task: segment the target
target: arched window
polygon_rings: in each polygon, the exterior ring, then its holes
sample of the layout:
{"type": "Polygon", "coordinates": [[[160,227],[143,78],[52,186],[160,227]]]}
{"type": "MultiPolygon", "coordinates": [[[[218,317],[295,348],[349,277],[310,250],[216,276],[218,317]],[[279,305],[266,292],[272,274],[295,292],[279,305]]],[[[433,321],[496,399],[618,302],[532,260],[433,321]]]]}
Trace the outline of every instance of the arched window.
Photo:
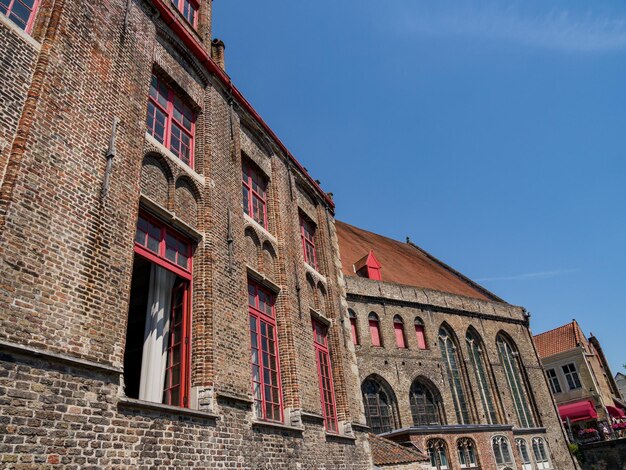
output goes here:
{"type": "Polygon", "coordinates": [[[548,455],[547,446],[543,438],[539,437],[534,437],[532,440],[532,447],[537,469],[540,470],[549,469],[553,469],[548,455]]]}
{"type": "Polygon", "coordinates": [[[478,387],[478,392],[480,396],[486,419],[489,424],[493,424],[497,423],[497,415],[492,392],[491,382],[489,379],[489,367],[484,355],[482,342],[476,332],[470,329],[466,335],[466,341],[471,364],[476,380],[478,387]]]}
{"type": "Polygon", "coordinates": [[[506,469],[514,466],[512,454],[510,446],[507,438],[503,436],[495,436],[492,440],[492,446],[498,470],[502,469],[506,469]]]}
{"type": "Polygon", "coordinates": [[[471,469],[473,470],[480,469],[477,456],[476,447],[473,440],[468,438],[462,438],[457,441],[457,450],[460,464],[460,468],[465,469],[471,469]]]}
{"type": "Polygon", "coordinates": [[[450,468],[448,459],[446,443],[441,439],[435,439],[428,441],[427,446],[429,456],[432,469],[442,470],[446,470],[450,468]]]}
{"type": "Polygon", "coordinates": [[[397,403],[394,393],[386,382],[382,378],[369,376],[362,384],[362,390],[367,422],[373,433],[378,434],[391,431],[400,427],[398,418],[397,403]]]}
{"type": "Polygon", "coordinates": [[[445,327],[441,327],[439,331],[439,344],[443,361],[447,371],[448,380],[454,403],[457,420],[459,424],[466,424],[470,423],[470,416],[467,404],[466,395],[464,385],[464,378],[460,366],[460,358],[458,354],[458,349],[452,336],[445,327]]]}
{"type": "Polygon", "coordinates": [[[522,374],[522,365],[517,350],[509,340],[504,335],[499,334],[496,341],[500,357],[511,393],[518,418],[520,427],[527,428],[535,426],[535,422],[531,410],[527,394],[528,388],[522,374]]]}
{"type": "Polygon", "coordinates": [[[398,348],[406,348],[406,345],[404,329],[404,324],[403,319],[399,315],[395,315],[393,319],[394,332],[395,336],[396,344],[398,348]]]}
{"type": "Polygon", "coordinates": [[[415,332],[416,334],[417,344],[419,349],[423,350],[427,349],[427,345],[426,341],[424,323],[420,317],[416,317],[414,321],[415,332]]]}
{"type": "Polygon", "coordinates": [[[351,309],[350,310],[349,308],[348,313],[350,324],[351,338],[354,345],[358,345],[359,344],[359,340],[357,328],[357,320],[355,312],[351,309]]]}
{"type": "Polygon", "coordinates": [[[382,346],[380,331],[380,321],[378,315],[374,312],[370,312],[368,318],[370,334],[372,346],[378,347],[382,346]]]}
{"type": "Polygon", "coordinates": [[[439,393],[434,388],[418,378],[412,384],[410,390],[410,404],[414,426],[438,425],[443,423],[443,412],[441,399],[439,393]]]}
{"type": "Polygon", "coordinates": [[[532,470],[532,464],[531,460],[526,441],[521,438],[517,438],[515,441],[518,451],[522,461],[522,470],[532,470]]]}

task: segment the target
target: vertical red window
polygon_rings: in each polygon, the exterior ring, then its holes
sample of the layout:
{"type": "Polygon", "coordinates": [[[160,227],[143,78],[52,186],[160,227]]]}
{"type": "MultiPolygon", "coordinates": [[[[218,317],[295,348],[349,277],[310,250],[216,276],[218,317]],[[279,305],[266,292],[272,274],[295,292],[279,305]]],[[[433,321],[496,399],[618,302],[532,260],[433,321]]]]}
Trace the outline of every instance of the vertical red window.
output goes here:
{"type": "Polygon", "coordinates": [[[155,139],[168,148],[184,163],[193,168],[195,121],[195,116],[192,110],[159,78],[153,74],[152,76],[146,117],[147,130],[155,139]]]}
{"type": "Polygon", "coordinates": [[[4,14],[10,20],[27,33],[31,33],[33,27],[36,11],[39,4],[39,0],[0,0],[0,13],[4,14]]]}
{"type": "Polygon", "coordinates": [[[322,408],[326,431],[333,433],[338,433],[338,426],[331,365],[328,343],[328,327],[317,321],[313,320],[313,328],[314,344],[319,380],[322,408]]]}
{"type": "Polygon", "coordinates": [[[420,318],[416,318],[414,322],[416,336],[418,347],[419,349],[423,350],[427,349],[425,334],[424,323],[420,318]]]}
{"type": "Polygon", "coordinates": [[[194,29],[197,27],[197,14],[199,7],[198,1],[188,0],[171,0],[173,5],[175,6],[194,29]]]}
{"type": "Polygon", "coordinates": [[[267,182],[260,173],[248,163],[244,161],[242,164],[243,202],[244,212],[254,219],[258,223],[262,226],[267,229],[267,215],[266,200],[267,182]]]}
{"type": "Polygon", "coordinates": [[[379,347],[381,346],[380,326],[380,322],[378,316],[373,312],[371,312],[368,317],[369,327],[372,346],[379,347]]]}
{"type": "Polygon", "coordinates": [[[355,312],[349,308],[348,312],[350,324],[351,338],[354,345],[358,345],[359,343],[357,328],[357,321],[355,312]]]}
{"type": "Polygon", "coordinates": [[[249,321],[250,329],[251,351],[252,390],[257,418],[270,421],[282,422],[283,418],[282,411],[282,394],[280,376],[274,303],[274,295],[253,282],[249,280],[248,289],[249,321]]]}
{"type": "Polygon", "coordinates": [[[406,348],[405,336],[404,331],[404,324],[402,319],[399,315],[395,315],[393,321],[394,331],[396,342],[397,347],[402,349],[406,348]]]}
{"type": "Polygon", "coordinates": [[[166,225],[156,219],[144,214],[140,214],[137,221],[134,252],[150,262],[176,275],[171,294],[170,314],[166,322],[168,326],[167,334],[167,355],[165,365],[165,378],[162,402],[169,405],[187,407],[189,403],[188,399],[190,383],[191,313],[190,301],[192,273],[192,245],[188,240],[166,225]]]}
{"type": "Polygon", "coordinates": [[[316,228],[312,221],[308,220],[309,219],[302,215],[300,217],[301,233],[302,243],[305,262],[317,270],[318,269],[316,256],[315,241],[315,234],[316,228]]]}

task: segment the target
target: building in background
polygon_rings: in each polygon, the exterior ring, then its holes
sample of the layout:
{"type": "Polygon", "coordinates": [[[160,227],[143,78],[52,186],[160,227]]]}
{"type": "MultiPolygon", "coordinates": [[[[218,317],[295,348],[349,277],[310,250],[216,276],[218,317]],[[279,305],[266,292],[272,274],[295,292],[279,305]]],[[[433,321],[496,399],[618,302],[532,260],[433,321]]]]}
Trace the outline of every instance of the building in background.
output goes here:
{"type": "Polygon", "coordinates": [[[592,335],[587,339],[575,319],[572,322],[552,330],[534,336],[537,349],[561,417],[573,440],[582,442],[610,437],[603,429],[611,430],[613,424],[626,419],[626,407],[597,338],[592,335]]]}
{"type": "Polygon", "coordinates": [[[620,372],[619,372],[617,373],[616,373],[614,378],[617,386],[620,393],[620,397],[623,401],[625,396],[626,398],[626,375],[620,372]]]}
{"type": "Polygon", "coordinates": [[[416,448],[428,456],[432,469],[571,469],[575,466],[567,448],[565,436],[529,331],[529,318],[524,309],[509,304],[408,241],[402,243],[336,220],[336,228],[347,295],[351,340],[356,354],[367,423],[376,434],[416,448]]]}

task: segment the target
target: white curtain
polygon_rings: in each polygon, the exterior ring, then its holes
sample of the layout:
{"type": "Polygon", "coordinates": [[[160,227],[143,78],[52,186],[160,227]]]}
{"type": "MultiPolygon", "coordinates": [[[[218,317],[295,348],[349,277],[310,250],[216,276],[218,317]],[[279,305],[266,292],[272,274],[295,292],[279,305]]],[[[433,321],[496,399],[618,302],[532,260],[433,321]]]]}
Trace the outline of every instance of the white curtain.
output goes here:
{"type": "Polygon", "coordinates": [[[175,274],[152,263],[151,268],[144,338],[139,395],[139,399],[154,402],[162,402],[165,376],[170,325],[172,291],[176,278],[175,274]]]}

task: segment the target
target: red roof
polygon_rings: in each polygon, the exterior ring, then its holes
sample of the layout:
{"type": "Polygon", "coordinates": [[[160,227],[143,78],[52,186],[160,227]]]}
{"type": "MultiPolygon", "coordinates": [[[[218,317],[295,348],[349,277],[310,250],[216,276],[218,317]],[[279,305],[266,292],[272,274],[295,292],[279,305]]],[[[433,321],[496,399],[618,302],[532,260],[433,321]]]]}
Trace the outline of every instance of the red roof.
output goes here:
{"type": "Polygon", "coordinates": [[[534,340],[540,357],[544,358],[577,348],[579,345],[586,346],[587,343],[584,335],[577,322],[574,319],[572,322],[554,329],[534,336],[534,340]]]}
{"type": "Polygon", "coordinates": [[[403,446],[388,439],[370,433],[369,438],[373,458],[375,466],[394,465],[428,461],[428,458],[416,449],[403,446]]]}
{"type": "Polygon", "coordinates": [[[388,282],[435,290],[484,300],[503,301],[496,296],[410,242],[404,243],[361,229],[337,220],[336,225],[341,260],[344,275],[351,276],[356,276],[355,265],[373,250],[381,266],[382,280],[388,282]]]}

